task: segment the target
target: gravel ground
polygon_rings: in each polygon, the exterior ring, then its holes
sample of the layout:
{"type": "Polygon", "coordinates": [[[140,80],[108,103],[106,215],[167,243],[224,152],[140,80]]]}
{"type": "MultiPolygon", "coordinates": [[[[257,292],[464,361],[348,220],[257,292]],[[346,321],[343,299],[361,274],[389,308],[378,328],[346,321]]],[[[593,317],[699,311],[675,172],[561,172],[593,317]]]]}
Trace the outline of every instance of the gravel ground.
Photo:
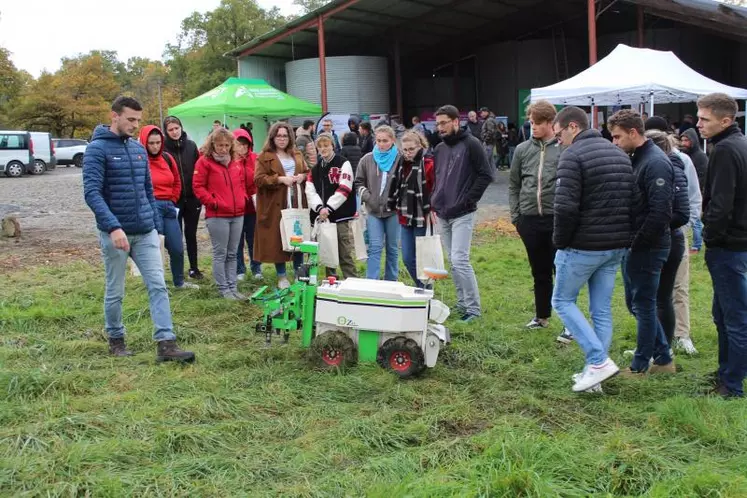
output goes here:
{"type": "MultiPolygon", "coordinates": [[[[79,258],[94,262],[99,260],[97,236],[94,217],[83,198],[81,169],[72,167],[60,167],[39,177],[27,175],[20,178],[9,178],[0,175],[0,218],[10,214],[17,216],[21,226],[22,235],[20,239],[0,239],[0,270],[8,270],[30,264],[45,264],[79,258]]],[[[507,172],[498,172],[496,181],[487,190],[480,204],[478,215],[478,223],[491,222],[508,214],[507,172]]],[[[209,248],[207,232],[202,222],[198,233],[202,254],[209,248]]]]}

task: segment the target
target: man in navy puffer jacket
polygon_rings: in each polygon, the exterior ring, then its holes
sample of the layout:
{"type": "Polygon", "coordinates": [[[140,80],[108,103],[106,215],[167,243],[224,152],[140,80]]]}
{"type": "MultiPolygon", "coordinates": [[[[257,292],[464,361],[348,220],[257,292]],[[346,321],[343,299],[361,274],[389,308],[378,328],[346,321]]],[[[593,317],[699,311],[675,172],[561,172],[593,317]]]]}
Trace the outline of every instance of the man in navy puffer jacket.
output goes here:
{"type": "Polygon", "coordinates": [[[124,296],[127,257],[132,257],[139,269],[148,290],[151,315],[155,328],[154,339],[158,342],[157,361],[194,361],[194,353],[178,349],[172,323],[168,293],[165,284],[159,234],[162,230],[162,221],[156,208],[146,149],[132,138],[139,126],[142,115],[142,106],[134,98],[118,97],[112,105],[111,126],[100,125],[95,129],[92,142],[86,149],[83,168],[84,195],[86,202],[95,215],[105,269],[106,282],[104,302],[105,325],[109,340],[109,352],[115,356],[130,356],[124,341],[125,329],[122,323],[122,301],[124,296]]]}

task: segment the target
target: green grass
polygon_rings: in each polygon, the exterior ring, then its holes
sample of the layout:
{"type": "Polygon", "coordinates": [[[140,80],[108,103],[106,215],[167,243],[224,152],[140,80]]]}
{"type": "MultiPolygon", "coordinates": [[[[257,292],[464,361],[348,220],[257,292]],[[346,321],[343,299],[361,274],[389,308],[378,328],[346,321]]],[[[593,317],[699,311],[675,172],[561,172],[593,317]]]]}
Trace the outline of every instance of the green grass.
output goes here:
{"type": "MultiPolygon", "coordinates": [[[[0,296],[0,495],[11,496],[455,496],[668,496],[747,497],[747,404],[704,396],[705,374],[716,367],[715,331],[709,317],[710,283],[701,255],[692,260],[692,331],[701,354],[695,358],[677,357],[682,372],[675,376],[637,380],[613,379],[605,385],[606,395],[574,395],[569,377],[584,365],[579,348],[559,346],[554,339],[561,326],[556,318],[550,331],[526,332],[521,328],[533,315],[531,278],[521,242],[481,231],[473,256],[486,312],[482,320],[466,327],[452,322],[454,344],[442,352],[437,365],[420,379],[402,382],[373,364],[360,365],[343,375],[308,370],[296,336],[292,346],[261,350],[263,338],[253,333],[258,310],[248,304],[222,301],[209,285],[195,292],[172,292],[172,308],[180,343],[198,353],[194,366],[156,365],[145,290],[140,282],[130,278],[124,309],[130,347],[140,353],[131,359],[110,359],[102,330],[103,269],[80,263],[21,271],[1,278],[0,296]]],[[[622,350],[634,347],[635,325],[625,310],[619,281],[614,301],[615,335],[611,356],[623,366],[622,350]]],[[[437,286],[448,304],[453,304],[453,286],[448,281],[437,286]]]]}

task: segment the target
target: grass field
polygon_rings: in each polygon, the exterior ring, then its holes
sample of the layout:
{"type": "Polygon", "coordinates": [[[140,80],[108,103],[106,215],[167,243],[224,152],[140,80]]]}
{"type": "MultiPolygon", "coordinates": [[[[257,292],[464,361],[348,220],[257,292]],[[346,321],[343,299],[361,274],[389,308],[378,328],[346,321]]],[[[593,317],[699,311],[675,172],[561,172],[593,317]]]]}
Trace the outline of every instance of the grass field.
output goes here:
{"type": "MultiPolygon", "coordinates": [[[[692,330],[700,356],[676,358],[682,371],[675,376],[609,380],[604,395],[572,394],[570,376],[584,366],[578,346],[559,346],[554,339],[561,326],[555,317],[550,331],[528,332],[521,328],[533,315],[531,278],[521,242],[483,230],[473,255],[486,313],[480,321],[463,327],[450,319],[454,341],[431,370],[418,380],[401,381],[374,365],[360,365],[344,375],[309,371],[295,336],[290,347],[261,350],[263,338],[253,333],[258,310],[249,304],[219,300],[214,288],[172,293],[172,309],[180,343],[198,353],[196,365],[156,365],[146,294],[140,281],[129,279],[125,310],[129,346],[140,354],[128,359],[110,359],[102,329],[103,269],[82,263],[20,270],[0,278],[0,496],[339,496],[424,497],[445,496],[709,496],[747,497],[747,403],[703,396],[708,387],[705,377],[716,365],[715,330],[710,320],[710,281],[701,255],[692,260],[692,330]]],[[[623,367],[622,350],[634,347],[635,324],[625,311],[619,279],[615,299],[615,336],[611,355],[623,367]]],[[[448,281],[437,289],[453,305],[453,287],[448,281]]]]}

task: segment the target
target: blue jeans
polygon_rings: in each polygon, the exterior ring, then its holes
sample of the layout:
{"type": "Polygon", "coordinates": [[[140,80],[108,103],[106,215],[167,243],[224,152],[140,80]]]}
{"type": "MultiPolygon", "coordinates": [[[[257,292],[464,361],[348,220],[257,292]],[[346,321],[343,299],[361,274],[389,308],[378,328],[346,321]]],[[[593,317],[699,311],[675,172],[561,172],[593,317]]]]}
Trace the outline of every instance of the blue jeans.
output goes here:
{"type": "MultiPolygon", "coordinates": [[[[292,263],[295,273],[300,268],[303,262],[303,253],[299,252],[294,252],[292,258],[292,263]]],[[[278,277],[285,277],[287,274],[286,263],[275,263],[275,267],[276,271],[278,277]]]]}
{"type": "Polygon", "coordinates": [[[475,212],[450,220],[438,219],[438,223],[441,230],[441,238],[450,263],[457,294],[457,308],[466,314],[476,316],[481,316],[481,303],[477,280],[470,259],[471,245],[476,213],[475,212]]]}
{"type": "Polygon", "coordinates": [[[368,256],[366,274],[366,278],[377,280],[380,278],[380,270],[382,253],[386,250],[385,271],[385,275],[384,279],[388,281],[397,281],[398,273],[399,222],[397,216],[393,215],[386,218],[379,218],[370,214],[367,218],[367,227],[369,238],[368,256]]]}
{"type": "Polygon", "coordinates": [[[703,243],[702,233],[703,229],[703,223],[699,217],[693,224],[692,228],[693,232],[693,238],[692,249],[701,250],[703,243]]]}
{"type": "Polygon", "coordinates": [[[607,360],[613,332],[611,302],[614,289],[616,273],[626,249],[619,249],[603,251],[590,251],[571,249],[557,251],[555,256],[556,280],[552,298],[552,305],[568,330],[572,333],[585,355],[586,365],[599,365],[607,360]],[[589,290],[589,307],[593,328],[576,304],[580,290],[588,283],[589,290]]]}
{"type": "Polygon", "coordinates": [[[402,259],[413,281],[418,288],[423,288],[424,284],[418,279],[417,271],[416,252],[416,237],[426,236],[426,227],[419,227],[401,226],[401,241],[402,259]]]}
{"type": "Polygon", "coordinates": [[[652,356],[656,365],[664,365],[670,363],[672,359],[669,353],[669,346],[662,326],[657,316],[657,308],[656,303],[661,271],[669,255],[669,248],[634,251],[628,251],[622,267],[626,294],[626,302],[637,321],[637,343],[636,352],[631,364],[631,370],[638,372],[647,371],[652,356]]]}
{"type": "Polygon", "coordinates": [[[244,258],[244,250],[245,240],[248,249],[250,264],[250,270],[253,275],[261,272],[261,263],[254,260],[253,257],[253,244],[256,225],[256,213],[248,213],[244,215],[243,235],[239,243],[237,254],[237,274],[246,274],[246,266],[244,258]]]}
{"type": "Polygon", "coordinates": [[[716,248],[706,248],[705,258],[712,280],[714,293],[712,310],[714,322],[718,332],[719,354],[719,367],[718,372],[720,380],[733,395],[743,396],[743,381],[747,373],[747,252],[739,252],[716,248]]]}
{"type": "Polygon", "coordinates": [[[170,265],[174,287],[181,287],[184,282],[184,248],[182,238],[182,232],[177,218],[176,207],[172,201],[157,200],[156,203],[163,220],[165,243],[165,247],[169,255],[170,265]]]}
{"type": "Polygon", "coordinates": [[[110,339],[125,337],[125,329],[122,322],[122,302],[124,297],[127,260],[130,256],[137,265],[148,292],[151,318],[154,325],[153,339],[157,341],[176,340],[173,328],[168,292],[166,289],[159,234],[154,230],[146,234],[128,235],[130,253],[115,248],[108,233],[100,231],[99,239],[105,271],[105,288],[104,305],[105,329],[110,339]]]}

